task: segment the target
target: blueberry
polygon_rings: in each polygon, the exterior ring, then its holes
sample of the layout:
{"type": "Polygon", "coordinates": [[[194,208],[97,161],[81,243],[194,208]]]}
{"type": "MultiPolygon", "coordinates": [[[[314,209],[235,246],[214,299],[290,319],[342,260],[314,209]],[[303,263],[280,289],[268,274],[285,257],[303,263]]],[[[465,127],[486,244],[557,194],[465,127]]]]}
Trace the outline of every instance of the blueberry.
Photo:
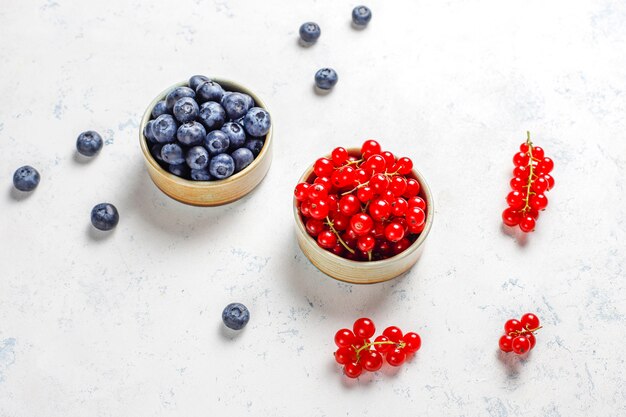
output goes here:
{"type": "Polygon", "coordinates": [[[222,313],[222,319],[225,325],[229,328],[235,330],[240,330],[245,327],[249,320],[250,316],[249,311],[246,306],[240,303],[231,303],[225,307],[222,313]]]}
{"type": "Polygon", "coordinates": [[[163,146],[161,152],[161,156],[164,162],[169,164],[176,165],[181,164],[185,162],[185,158],[183,150],[179,145],[174,143],[170,143],[163,146]]]}
{"type": "Polygon", "coordinates": [[[154,120],[152,127],[152,131],[155,138],[157,142],[162,143],[174,142],[178,126],[173,116],[167,114],[163,114],[154,120]]]}
{"type": "Polygon", "coordinates": [[[253,98],[249,95],[244,93],[239,93],[243,95],[247,103],[247,110],[248,110],[255,106],[255,103],[253,98]]]}
{"type": "Polygon", "coordinates": [[[371,19],[372,15],[371,11],[368,7],[360,5],[354,8],[352,12],[352,19],[353,23],[357,26],[367,26],[371,19]]]}
{"type": "Polygon", "coordinates": [[[237,123],[233,122],[227,122],[222,126],[221,131],[225,133],[229,140],[229,148],[231,151],[240,148],[244,143],[246,139],[246,135],[244,130],[242,126],[237,123]]]}
{"type": "Polygon", "coordinates": [[[333,88],[336,84],[338,80],[338,76],[335,70],[331,68],[322,68],[316,72],[315,77],[315,83],[317,87],[321,89],[326,90],[333,88]]]}
{"type": "Polygon", "coordinates": [[[156,142],[156,138],[154,136],[153,128],[154,120],[149,120],[146,124],[144,128],[143,133],[144,136],[149,142],[154,143],[156,142]]]}
{"type": "Polygon", "coordinates": [[[188,123],[182,124],[178,129],[176,134],[178,141],[187,146],[192,146],[201,144],[204,140],[206,136],[206,130],[203,125],[198,122],[194,121],[188,123]]]}
{"type": "Polygon", "coordinates": [[[36,169],[32,167],[27,165],[21,167],[16,170],[13,176],[13,183],[16,189],[20,190],[25,192],[34,190],[38,185],[40,181],[40,175],[36,169]]]}
{"type": "Polygon", "coordinates": [[[190,176],[192,180],[199,181],[208,181],[212,180],[212,178],[209,173],[207,169],[192,169],[191,172],[190,176]]]}
{"type": "Polygon", "coordinates": [[[199,110],[199,106],[193,98],[187,97],[183,97],[176,102],[174,106],[173,111],[174,115],[179,122],[184,123],[192,121],[198,116],[199,110]]]}
{"type": "Polygon", "coordinates": [[[153,118],[156,118],[161,115],[164,114],[168,113],[168,111],[165,100],[160,100],[162,101],[157,102],[153,109],[152,110],[151,114],[153,118]]]}
{"type": "Polygon", "coordinates": [[[195,92],[191,88],[182,86],[176,88],[167,94],[165,101],[166,101],[166,106],[167,110],[171,113],[176,102],[180,99],[184,97],[188,97],[195,98],[195,92]]]}
{"type": "Polygon", "coordinates": [[[224,94],[223,88],[217,83],[213,81],[205,81],[199,85],[196,89],[196,93],[200,102],[212,101],[219,102],[224,94]]]}
{"type": "Polygon", "coordinates": [[[85,156],[91,157],[95,155],[102,149],[103,145],[103,141],[101,136],[97,132],[93,131],[82,132],[77,138],[76,145],[77,151],[81,154],[85,156]]]}
{"type": "Polygon", "coordinates": [[[205,103],[201,105],[198,117],[199,121],[204,125],[207,131],[221,128],[224,123],[226,118],[226,114],[224,109],[219,103],[210,101],[205,103]]]}
{"type": "Polygon", "coordinates": [[[183,178],[187,178],[189,175],[190,170],[186,163],[181,163],[183,164],[175,164],[169,165],[168,170],[171,173],[175,175],[183,178]]]}
{"type": "Polygon", "coordinates": [[[235,164],[233,159],[229,154],[222,153],[213,157],[210,162],[209,167],[209,174],[217,179],[224,179],[230,177],[234,172],[235,168],[235,164]]]}
{"type": "Polygon", "coordinates": [[[253,136],[261,137],[266,135],[270,128],[271,122],[269,113],[265,110],[259,107],[252,107],[247,113],[244,119],[244,127],[247,133],[253,136]]]}
{"type": "Polygon", "coordinates": [[[208,133],[205,139],[204,144],[205,148],[208,150],[210,155],[214,156],[218,154],[226,152],[228,150],[230,143],[228,136],[224,132],[220,130],[215,130],[208,133]]]}
{"type": "Polygon", "coordinates": [[[310,45],[315,43],[321,35],[321,31],[320,26],[313,22],[306,22],[300,26],[299,32],[301,41],[306,45],[310,45]]]}
{"type": "Polygon", "coordinates": [[[241,171],[251,164],[255,157],[250,149],[244,147],[237,149],[230,154],[233,159],[235,164],[235,172],[239,172],[241,171]]]}
{"type": "Polygon", "coordinates": [[[154,159],[158,161],[159,162],[164,162],[161,153],[163,145],[159,144],[155,144],[150,148],[150,152],[154,159]]]}
{"type": "Polygon", "coordinates": [[[251,151],[255,158],[259,154],[264,144],[263,140],[257,139],[247,139],[243,146],[251,151]]]}
{"type": "Polygon", "coordinates": [[[100,203],[93,208],[91,212],[91,222],[94,227],[100,230],[104,231],[108,231],[116,227],[119,221],[119,215],[117,210],[115,206],[111,204],[107,203],[100,203]]]}
{"type": "Polygon", "coordinates": [[[186,161],[187,165],[193,170],[203,169],[207,167],[209,162],[209,156],[208,152],[204,147],[200,146],[196,146],[187,151],[186,161]]]}
{"type": "Polygon", "coordinates": [[[193,75],[189,80],[189,87],[195,91],[196,91],[197,87],[204,82],[209,81],[211,80],[207,77],[202,75],[193,75]]]}
{"type": "Polygon", "coordinates": [[[235,92],[228,95],[221,101],[222,105],[225,110],[227,115],[231,120],[235,120],[245,115],[248,110],[248,100],[241,93],[235,92]]]}

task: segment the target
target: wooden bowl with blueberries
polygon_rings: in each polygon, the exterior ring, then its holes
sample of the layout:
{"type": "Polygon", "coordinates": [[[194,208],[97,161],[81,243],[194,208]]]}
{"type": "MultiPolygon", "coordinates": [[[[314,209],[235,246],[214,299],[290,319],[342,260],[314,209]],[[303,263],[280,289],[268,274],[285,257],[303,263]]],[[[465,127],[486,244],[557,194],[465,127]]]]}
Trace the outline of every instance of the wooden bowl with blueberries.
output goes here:
{"type": "Polygon", "coordinates": [[[151,178],[155,185],[168,196],[183,203],[198,206],[217,206],[233,202],[248,194],[263,180],[269,169],[272,158],[272,121],[266,106],[258,96],[240,84],[222,79],[196,75],[186,81],[175,84],[162,92],[150,103],[141,120],[139,137],[141,149],[151,178]]]}

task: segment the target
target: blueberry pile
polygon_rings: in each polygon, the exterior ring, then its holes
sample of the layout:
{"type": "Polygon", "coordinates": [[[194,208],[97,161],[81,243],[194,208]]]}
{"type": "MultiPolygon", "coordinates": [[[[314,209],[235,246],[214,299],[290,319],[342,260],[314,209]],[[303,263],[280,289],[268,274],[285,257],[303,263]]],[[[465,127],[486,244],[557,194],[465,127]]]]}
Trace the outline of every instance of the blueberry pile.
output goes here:
{"type": "Polygon", "coordinates": [[[198,181],[222,180],[247,168],[259,154],[264,145],[265,137],[271,126],[270,114],[264,109],[256,106],[254,100],[247,94],[235,91],[227,91],[218,83],[203,75],[194,75],[189,80],[188,85],[175,88],[166,95],[165,99],[158,102],[151,111],[152,118],[145,126],[143,133],[148,142],[150,151],[155,160],[170,173],[189,180],[198,181]]]}

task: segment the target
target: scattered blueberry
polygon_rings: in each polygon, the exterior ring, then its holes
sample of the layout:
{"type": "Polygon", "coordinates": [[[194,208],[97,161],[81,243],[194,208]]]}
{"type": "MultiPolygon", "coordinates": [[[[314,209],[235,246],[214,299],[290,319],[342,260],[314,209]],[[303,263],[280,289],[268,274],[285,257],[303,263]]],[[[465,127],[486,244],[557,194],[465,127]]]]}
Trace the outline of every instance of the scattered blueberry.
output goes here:
{"type": "Polygon", "coordinates": [[[195,98],[195,91],[188,87],[182,86],[176,88],[166,95],[166,107],[169,112],[172,112],[174,106],[176,102],[180,99],[184,97],[188,97],[195,98]]]}
{"type": "Polygon", "coordinates": [[[363,27],[367,26],[370,21],[372,17],[372,12],[368,7],[360,5],[354,8],[352,12],[352,20],[355,26],[363,27]]]}
{"type": "Polygon", "coordinates": [[[173,116],[167,114],[163,114],[155,119],[152,127],[152,131],[155,138],[157,142],[162,143],[174,142],[178,126],[173,116]]]}
{"type": "Polygon", "coordinates": [[[161,156],[164,162],[172,165],[176,165],[181,164],[185,162],[185,158],[183,150],[179,145],[174,143],[170,143],[163,146],[161,152],[161,156]]]}
{"type": "Polygon", "coordinates": [[[254,157],[257,157],[261,150],[264,144],[263,140],[257,139],[249,139],[245,141],[243,146],[248,149],[253,153],[254,157]]]}
{"type": "Polygon", "coordinates": [[[86,156],[91,157],[95,155],[102,149],[103,145],[103,141],[101,136],[97,132],[93,131],[87,131],[81,133],[78,137],[76,143],[76,147],[78,152],[82,155],[86,156]]]}
{"type": "Polygon", "coordinates": [[[235,330],[240,330],[245,327],[249,320],[250,316],[249,311],[246,306],[240,303],[231,303],[224,308],[222,315],[222,319],[225,325],[229,328],[235,330]]]}
{"type": "Polygon", "coordinates": [[[21,167],[16,170],[13,176],[13,183],[16,189],[26,192],[34,190],[38,185],[40,181],[40,175],[36,169],[32,167],[27,165],[21,167]]]}
{"type": "Polygon", "coordinates": [[[174,106],[173,111],[175,117],[179,122],[184,123],[192,121],[196,118],[199,112],[199,106],[193,98],[187,97],[183,97],[176,102],[174,106]]]}
{"type": "Polygon", "coordinates": [[[234,172],[235,168],[235,164],[233,159],[229,154],[222,153],[213,157],[210,162],[209,167],[209,174],[217,179],[224,179],[230,177],[234,172]]]}
{"type": "Polygon", "coordinates": [[[241,171],[251,164],[255,157],[251,150],[247,148],[243,147],[238,149],[231,153],[231,157],[233,158],[235,165],[235,172],[239,172],[241,171]]]}
{"type": "Polygon", "coordinates": [[[152,143],[156,142],[156,138],[154,136],[153,128],[154,120],[151,120],[146,123],[143,132],[144,137],[150,142],[152,143]]]}
{"type": "Polygon", "coordinates": [[[209,173],[208,170],[204,169],[192,169],[191,172],[190,176],[192,180],[199,181],[208,181],[212,180],[212,178],[209,173]]]}
{"type": "Polygon", "coordinates": [[[165,100],[160,100],[162,101],[157,102],[153,109],[152,110],[151,114],[153,118],[156,118],[161,115],[164,114],[168,113],[168,111],[165,100]]]}
{"type": "Polygon", "coordinates": [[[203,169],[207,167],[209,162],[209,153],[204,147],[200,146],[196,146],[187,151],[186,161],[188,166],[193,170],[198,170],[203,169]]]}
{"type": "Polygon", "coordinates": [[[238,92],[234,92],[225,97],[222,101],[222,105],[227,115],[231,120],[235,120],[242,117],[247,113],[248,109],[248,101],[244,95],[238,92]]]}
{"type": "Polygon", "coordinates": [[[229,140],[229,148],[231,151],[240,148],[244,143],[246,139],[246,135],[244,130],[242,126],[237,123],[233,122],[227,122],[222,126],[221,131],[225,133],[229,140]]]}
{"type": "Polygon", "coordinates": [[[189,172],[190,172],[188,165],[185,163],[184,163],[176,165],[176,164],[169,165],[168,170],[171,173],[179,177],[186,178],[189,176],[189,172]]]}
{"type": "Polygon", "coordinates": [[[206,136],[206,130],[203,125],[195,121],[194,121],[183,124],[178,128],[176,136],[179,142],[187,146],[192,146],[201,144],[204,140],[206,136]]]}
{"type": "Polygon", "coordinates": [[[317,87],[323,90],[327,90],[333,88],[336,84],[338,80],[338,76],[335,70],[331,68],[322,68],[316,72],[315,77],[315,83],[317,87]]]}
{"type": "Polygon", "coordinates": [[[311,45],[315,43],[321,35],[321,31],[320,26],[313,22],[308,22],[301,25],[299,31],[301,41],[306,45],[311,45]]]}
{"type": "Polygon", "coordinates": [[[104,231],[108,231],[116,227],[119,221],[119,215],[117,210],[115,206],[111,204],[107,203],[100,203],[93,208],[91,212],[91,222],[94,227],[100,230],[104,231]]]}
{"type": "Polygon", "coordinates": [[[271,122],[270,117],[268,112],[262,108],[258,107],[252,107],[247,113],[244,119],[244,127],[247,133],[253,136],[260,137],[266,135],[269,130],[271,126],[271,122]]]}
{"type": "Polygon", "coordinates": [[[224,93],[224,91],[220,84],[213,81],[205,81],[199,85],[196,89],[196,93],[200,102],[204,102],[211,101],[220,102],[224,93]]]}
{"type": "Polygon", "coordinates": [[[226,120],[226,114],[224,109],[219,103],[210,101],[205,103],[201,105],[198,117],[199,121],[204,125],[207,131],[221,128],[226,120]]]}
{"type": "Polygon", "coordinates": [[[192,90],[196,91],[197,87],[201,84],[211,80],[207,77],[202,75],[193,75],[189,80],[189,85],[192,90]]]}
{"type": "Polygon", "coordinates": [[[223,131],[219,130],[215,130],[208,133],[205,139],[204,146],[208,150],[210,155],[213,156],[227,151],[230,145],[230,142],[228,137],[223,131]]]}

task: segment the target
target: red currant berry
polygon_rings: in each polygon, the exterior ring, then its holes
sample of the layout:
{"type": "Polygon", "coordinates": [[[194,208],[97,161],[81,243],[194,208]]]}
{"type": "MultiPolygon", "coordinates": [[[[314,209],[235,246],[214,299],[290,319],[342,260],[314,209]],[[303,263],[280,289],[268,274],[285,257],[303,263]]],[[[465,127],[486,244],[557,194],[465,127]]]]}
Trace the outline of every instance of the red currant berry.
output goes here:
{"type": "Polygon", "coordinates": [[[351,378],[356,378],[361,375],[363,369],[361,364],[356,362],[349,362],[351,363],[347,363],[344,367],[344,371],[345,375],[351,378]]]}
{"type": "Polygon", "coordinates": [[[381,153],[381,147],[379,143],[373,140],[368,140],[363,143],[361,150],[362,158],[367,159],[372,155],[381,153]]]}
{"type": "Polygon", "coordinates": [[[325,226],[325,225],[322,221],[317,219],[311,218],[306,221],[306,227],[307,231],[311,236],[316,237],[324,230],[325,226]]]}
{"type": "Polygon", "coordinates": [[[526,166],[529,164],[530,158],[527,153],[519,152],[518,153],[514,155],[513,160],[514,165],[518,167],[521,166],[526,166]]]}
{"type": "Polygon", "coordinates": [[[397,242],[404,238],[405,232],[404,228],[399,224],[395,222],[391,222],[386,226],[385,231],[385,236],[388,241],[393,242],[397,242]]]}
{"type": "Polygon", "coordinates": [[[535,218],[530,215],[525,215],[520,221],[519,226],[522,231],[526,233],[532,232],[535,228],[536,222],[535,218]]]}
{"type": "Polygon", "coordinates": [[[355,341],[356,339],[354,346],[357,350],[367,344],[370,344],[370,340],[368,339],[362,339],[356,338],[355,341]]]}
{"type": "Polygon", "coordinates": [[[386,165],[386,167],[390,167],[394,165],[396,161],[395,157],[392,153],[388,151],[385,151],[381,153],[381,156],[385,159],[386,165]]]}
{"type": "Polygon", "coordinates": [[[354,170],[354,184],[357,186],[366,183],[369,179],[371,175],[370,173],[369,173],[365,170],[361,168],[354,170]]]}
{"type": "Polygon", "coordinates": [[[532,330],[536,329],[540,326],[540,322],[539,318],[535,315],[531,313],[527,313],[522,316],[520,320],[522,328],[526,330],[532,330]]]}
{"type": "Polygon", "coordinates": [[[402,339],[403,335],[401,330],[398,327],[394,326],[388,326],[383,332],[383,336],[387,337],[390,340],[394,342],[399,343],[402,339]]]}
{"type": "Polygon", "coordinates": [[[533,333],[529,332],[528,333],[524,333],[524,336],[529,340],[530,344],[530,349],[534,348],[534,347],[536,343],[536,338],[533,333]]]}
{"type": "Polygon", "coordinates": [[[372,232],[373,236],[377,239],[383,238],[384,236],[385,224],[382,222],[375,222],[372,232]]]}
{"type": "Polygon", "coordinates": [[[350,346],[345,346],[339,348],[334,354],[336,362],[340,364],[345,364],[356,361],[356,353],[354,349],[350,346]]]}
{"type": "Polygon", "coordinates": [[[543,177],[537,177],[533,182],[531,186],[532,191],[536,193],[540,194],[544,192],[548,189],[548,184],[547,180],[543,177]]]}
{"type": "Polygon", "coordinates": [[[326,198],[328,196],[328,192],[326,186],[320,183],[315,183],[310,186],[307,191],[307,198],[311,200],[316,199],[322,198],[326,198]]]}
{"type": "Polygon", "coordinates": [[[307,191],[310,186],[310,184],[306,183],[300,183],[298,184],[297,184],[294,191],[294,195],[297,201],[302,201],[306,200],[308,196],[308,192],[307,191]]]}
{"type": "Polygon", "coordinates": [[[339,330],[335,335],[334,339],[335,343],[338,347],[349,347],[355,344],[356,339],[354,333],[350,330],[345,328],[339,330]]]}
{"type": "Polygon", "coordinates": [[[340,166],[344,164],[348,159],[349,155],[346,149],[342,147],[337,147],[332,151],[331,158],[333,162],[336,166],[340,166]]]}
{"type": "Polygon", "coordinates": [[[506,322],[504,326],[504,330],[506,335],[511,335],[511,333],[521,332],[523,328],[521,322],[516,319],[511,319],[506,322]]]}
{"type": "Polygon", "coordinates": [[[331,251],[336,255],[338,256],[342,256],[343,258],[344,252],[344,246],[338,243],[331,251]]]}
{"type": "Polygon", "coordinates": [[[333,173],[334,169],[334,165],[329,159],[325,158],[319,158],[314,165],[314,173],[319,177],[329,177],[333,173]]]}
{"type": "Polygon", "coordinates": [[[533,147],[532,152],[532,157],[535,159],[539,160],[544,159],[544,150],[540,147],[533,147]]]}
{"type": "Polygon", "coordinates": [[[520,151],[524,153],[527,153],[530,147],[529,147],[528,143],[525,142],[520,145],[520,151]]]}
{"type": "Polygon", "coordinates": [[[374,248],[376,241],[374,237],[370,235],[365,235],[358,238],[357,242],[357,246],[361,251],[366,252],[370,252],[374,248]]]}
{"type": "Polygon", "coordinates": [[[357,192],[357,197],[361,202],[365,203],[373,199],[374,197],[374,190],[369,186],[366,186],[359,188],[357,192]]]}
{"type": "Polygon", "coordinates": [[[529,204],[531,208],[538,211],[541,210],[545,209],[548,204],[548,200],[546,196],[543,194],[535,194],[530,197],[529,204]]]}
{"type": "Polygon", "coordinates": [[[360,202],[356,196],[352,194],[349,194],[342,197],[339,201],[339,211],[346,216],[350,216],[355,214],[360,211],[361,206],[360,202]]]}
{"type": "Polygon", "coordinates": [[[507,334],[504,335],[503,334],[499,340],[499,345],[500,349],[504,352],[511,352],[512,350],[512,345],[513,337],[507,334]]]}
{"type": "Polygon", "coordinates": [[[411,242],[408,238],[404,238],[399,241],[392,244],[392,249],[394,254],[396,255],[404,251],[409,247],[411,246],[411,242]]]}
{"type": "Polygon", "coordinates": [[[378,371],[382,367],[383,361],[383,357],[378,351],[374,350],[369,351],[365,352],[361,355],[361,362],[364,369],[368,371],[373,372],[378,371]]]}
{"type": "Polygon", "coordinates": [[[400,176],[397,176],[392,178],[390,182],[389,189],[393,194],[395,196],[401,196],[406,190],[407,186],[407,182],[405,178],[400,176]]]}
{"type": "Polygon", "coordinates": [[[350,224],[352,230],[359,236],[367,234],[372,230],[374,223],[371,217],[364,213],[359,213],[351,217],[350,224]]]}
{"type": "Polygon", "coordinates": [[[399,366],[403,364],[405,362],[406,358],[406,354],[404,350],[402,349],[396,348],[387,353],[386,358],[387,362],[392,366],[399,366]]]}
{"type": "Polygon", "coordinates": [[[549,157],[545,157],[537,164],[536,171],[539,174],[548,174],[553,170],[554,164],[553,160],[549,157]]]}
{"type": "Polygon", "coordinates": [[[404,216],[407,211],[409,207],[409,206],[407,202],[404,198],[400,197],[398,197],[392,202],[391,207],[391,214],[396,217],[399,217],[404,216]]]}
{"type": "Polygon", "coordinates": [[[387,189],[389,185],[389,180],[385,175],[381,174],[376,174],[372,176],[369,182],[369,186],[373,189],[375,193],[380,194],[384,193],[387,189]]]}
{"type": "Polygon", "coordinates": [[[506,199],[507,203],[511,208],[516,209],[520,209],[524,206],[525,202],[525,194],[519,191],[511,191],[508,195],[506,199]]]}
{"type": "Polygon", "coordinates": [[[349,227],[350,217],[347,216],[340,213],[337,213],[332,220],[334,228],[339,231],[343,231],[347,229],[349,227]]]}
{"type": "Polygon", "coordinates": [[[551,190],[554,186],[555,182],[554,183],[554,179],[551,175],[547,174],[544,174],[543,177],[547,182],[548,184],[547,190],[551,190]]]}
{"type": "Polygon", "coordinates": [[[368,158],[363,164],[362,167],[374,173],[381,173],[385,171],[386,163],[384,158],[381,155],[375,154],[368,158]]]}
{"type": "Polygon", "coordinates": [[[382,199],[375,199],[368,207],[368,211],[373,220],[378,221],[384,220],[390,215],[391,211],[391,205],[386,200],[382,199]]]}
{"type": "Polygon", "coordinates": [[[418,196],[413,196],[415,197],[412,197],[407,200],[409,207],[409,208],[416,207],[421,208],[424,212],[426,209],[426,203],[422,198],[418,196]]]}
{"type": "Polygon", "coordinates": [[[413,207],[409,207],[405,215],[406,220],[408,224],[408,229],[413,229],[417,228],[421,226],[425,223],[426,215],[424,211],[420,208],[415,206],[413,207]]]}
{"type": "Polygon", "coordinates": [[[513,339],[512,344],[512,350],[517,354],[523,354],[527,352],[531,349],[531,342],[524,336],[518,336],[513,339]]]}
{"type": "Polygon", "coordinates": [[[376,329],[374,323],[368,318],[359,318],[354,322],[353,327],[353,331],[357,338],[361,338],[368,339],[374,335],[376,329]]]}
{"type": "Polygon", "coordinates": [[[530,174],[529,168],[526,166],[519,166],[514,168],[513,172],[513,176],[521,178],[523,180],[527,180],[530,174]]]}
{"type": "Polygon", "coordinates": [[[526,185],[526,181],[519,177],[513,177],[510,182],[511,189],[514,190],[519,191],[521,192],[526,185]]]}
{"type": "Polygon", "coordinates": [[[403,195],[406,198],[410,198],[416,196],[420,191],[421,187],[419,183],[416,179],[410,178],[408,179],[407,180],[407,187],[403,195]]]}
{"type": "Polygon", "coordinates": [[[313,200],[311,200],[309,210],[309,215],[315,219],[322,219],[328,216],[330,209],[329,200],[324,198],[320,198],[313,200]]]}
{"type": "Polygon", "coordinates": [[[502,214],[503,223],[508,226],[514,226],[518,225],[521,219],[521,214],[517,211],[509,207],[509,208],[505,209],[502,214]]]}
{"type": "Polygon", "coordinates": [[[310,217],[309,209],[311,204],[310,201],[306,200],[301,203],[299,208],[301,213],[304,217],[310,217]]]}
{"type": "Polygon", "coordinates": [[[400,157],[391,169],[391,172],[394,172],[402,175],[406,175],[410,173],[411,172],[413,167],[413,163],[411,159],[407,157],[402,157],[401,159],[400,157]]]}
{"type": "Polygon", "coordinates": [[[323,248],[328,249],[332,249],[336,246],[338,241],[336,235],[332,232],[329,230],[320,233],[317,237],[317,241],[319,245],[323,248]]]}
{"type": "Polygon", "coordinates": [[[354,169],[350,166],[345,166],[334,171],[330,177],[332,185],[338,189],[353,185],[354,180],[354,169]]]}
{"type": "Polygon", "coordinates": [[[381,241],[378,245],[377,250],[379,251],[382,256],[387,257],[391,256],[393,253],[393,248],[389,242],[385,241],[381,241]]]}
{"type": "Polygon", "coordinates": [[[419,350],[421,346],[421,340],[420,336],[416,333],[412,332],[408,332],[410,333],[406,333],[403,337],[403,341],[405,342],[405,350],[409,353],[413,353],[419,350]]]}
{"type": "Polygon", "coordinates": [[[334,216],[338,213],[339,209],[339,200],[337,196],[338,195],[332,194],[334,195],[330,195],[326,198],[329,204],[329,215],[334,216]]]}
{"type": "Polygon", "coordinates": [[[390,341],[390,339],[383,335],[377,336],[374,342],[374,349],[379,352],[381,353],[385,353],[392,349],[395,345],[391,343],[386,343],[390,341]],[[385,342],[385,343],[381,343],[381,342],[385,342]]]}

